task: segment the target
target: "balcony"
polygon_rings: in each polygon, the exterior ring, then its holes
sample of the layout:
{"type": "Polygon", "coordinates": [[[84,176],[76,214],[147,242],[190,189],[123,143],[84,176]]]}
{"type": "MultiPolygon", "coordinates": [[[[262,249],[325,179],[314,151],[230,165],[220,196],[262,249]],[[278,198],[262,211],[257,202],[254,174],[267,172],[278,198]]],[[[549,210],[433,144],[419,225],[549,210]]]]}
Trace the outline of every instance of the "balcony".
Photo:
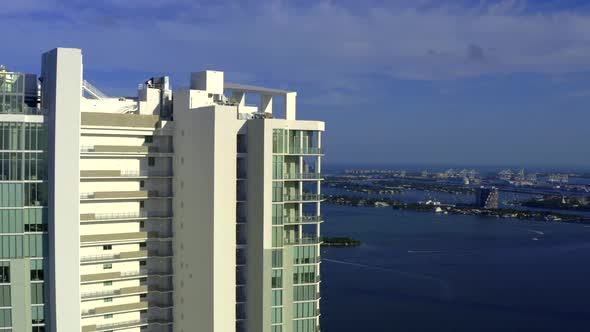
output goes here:
{"type": "Polygon", "coordinates": [[[317,257],[307,258],[298,259],[296,258],[295,257],[293,265],[297,265],[316,264],[321,263],[321,257],[319,256],[315,256],[317,257]]]}
{"type": "Polygon", "coordinates": [[[148,320],[132,320],[128,321],[114,323],[95,325],[90,325],[82,326],[82,332],[108,331],[132,328],[137,327],[148,326],[148,320]]]}
{"type": "Polygon", "coordinates": [[[295,285],[308,284],[316,284],[321,282],[321,278],[319,274],[310,277],[305,275],[301,275],[301,278],[297,277],[300,275],[294,273],[293,278],[293,284],[295,285]]]}
{"type": "Polygon", "coordinates": [[[283,174],[281,178],[279,179],[288,180],[302,181],[309,180],[319,180],[323,179],[323,175],[320,173],[309,172],[305,173],[297,173],[283,174]]]}
{"type": "Polygon", "coordinates": [[[80,170],[80,179],[106,179],[129,178],[168,178],[173,176],[172,171],[159,171],[131,170],[80,170]]]}
{"type": "Polygon", "coordinates": [[[323,155],[324,153],[322,148],[312,147],[299,147],[292,146],[288,148],[290,149],[289,150],[288,154],[303,155],[323,155]]]}
{"type": "Polygon", "coordinates": [[[88,316],[99,315],[120,313],[125,312],[145,310],[148,308],[148,302],[144,301],[140,302],[126,304],[116,305],[101,307],[96,308],[87,310],[82,310],[82,316],[88,316]]]}
{"type": "Polygon", "coordinates": [[[118,212],[116,213],[89,213],[80,215],[80,221],[83,222],[111,221],[128,220],[134,220],[157,219],[172,219],[172,213],[157,213],[135,212],[118,212]]]}
{"type": "Polygon", "coordinates": [[[173,237],[173,233],[170,231],[164,231],[160,232],[148,232],[148,239],[151,240],[171,240],[173,237]]]}
{"type": "Polygon", "coordinates": [[[158,270],[146,269],[143,268],[138,271],[130,271],[112,272],[93,274],[81,275],[81,283],[92,283],[108,281],[117,280],[121,280],[143,278],[150,276],[166,277],[170,276],[174,273],[171,268],[162,270],[158,270]]]}
{"type": "Polygon", "coordinates": [[[134,146],[112,145],[92,145],[90,146],[80,146],[80,154],[97,155],[115,155],[119,156],[134,155],[173,155],[173,149],[169,147],[145,146],[134,146]]]}
{"type": "Polygon", "coordinates": [[[91,283],[109,281],[116,280],[135,279],[148,276],[146,272],[142,270],[140,271],[134,271],[112,272],[102,273],[83,275],[82,274],[80,278],[82,283],[91,283]]]}
{"type": "Polygon", "coordinates": [[[80,193],[80,201],[103,200],[101,201],[110,200],[143,200],[151,198],[162,199],[171,199],[173,194],[169,193],[156,191],[145,191],[141,190],[139,191],[119,191],[97,192],[88,192],[80,193]]]}
{"type": "Polygon", "coordinates": [[[166,293],[173,292],[173,287],[171,286],[167,287],[157,286],[148,286],[148,291],[151,293],[155,292],[162,293],[166,293]]]}
{"type": "Polygon", "coordinates": [[[284,217],[282,218],[283,224],[306,224],[319,223],[323,222],[323,216],[313,215],[305,215],[301,216],[292,216],[284,217]]]}
{"type": "Polygon", "coordinates": [[[84,244],[111,243],[109,242],[142,242],[148,239],[148,232],[132,232],[130,233],[112,233],[106,234],[84,235],[80,236],[80,242],[84,244]]]}
{"type": "Polygon", "coordinates": [[[135,251],[131,252],[125,252],[113,254],[93,255],[81,256],[81,263],[90,263],[111,261],[124,260],[131,260],[143,258],[148,258],[149,254],[148,251],[135,251]]]}
{"type": "Polygon", "coordinates": [[[284,203],[285,202],[316,202],[321,201],[325,199],[323,195],[319,194],[308,193],[304,193],[302,194],[285,194],[283,198],[284,203]]]}
{"type": "Polygon", "coordinates": [[[289,238],[285,238],[283,243],[285,244],[283,245],[302,245],[317,244],[321,244],[322,242],[320,237],[313,235],[305,234],[301,237],[289,238]]]}
{"type": "Polygon", "coordinates": [[[148,191],[109,191],[107,192],[88,192],[80,193],[80,198],[82,201],[87,200],[143,200],[148,198],[148,191]]]}
{"type": "Polygon", "coordinates": [[[134,287],[129,287],[118,289],[109,290],[92,292],[86,292],[81,294],[82,300],[88,300],[106,297],[115,297],[122,296],[139,294],[143,294],[148,292],[148,286],[136,286],[134,287]]]}
{"type": "Polygon", "coordinates": [[[156,128],[159,121],[159,117],[155,115],[124,114],[112,113],[85,112],[81,112],[81,126],[119,127],[148,129],[152,130],[156,128]]]}
{"type": "Polygon", "coordinates": [[[314,298],[306,299],[298,299],[294,298],[293,302],[295,303],[300,302],[311,302],[320,300],[321,298],[320,292],[316,292],[313,297],[314,298]]]}

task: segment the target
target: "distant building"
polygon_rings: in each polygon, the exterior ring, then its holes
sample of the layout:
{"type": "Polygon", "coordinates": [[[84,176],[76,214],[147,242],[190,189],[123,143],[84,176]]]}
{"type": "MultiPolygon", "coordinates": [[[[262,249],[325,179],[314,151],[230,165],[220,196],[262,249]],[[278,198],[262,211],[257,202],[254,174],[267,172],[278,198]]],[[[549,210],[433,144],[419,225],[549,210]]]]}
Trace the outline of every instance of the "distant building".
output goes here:
{"type": "Polygon", "coordinates": [[[514,174],[512,170],[506,169],[508,170],[504,170],[498,173],[498,177],[503,180],[511,180],[511,179],[513,175],[514,174]]]}
{"type": "Polygon", "coordinates": [[[561,184],[570,182],[569,181],[569,177],[568,174],[550,174],[548,177],[548,182],[553,183],[561,183],[561,184]]]}
{"type": "Polygon", "coordinates": [[[497,209],[499,206],[499,190],[495,187],[485,188],[487,187],[481,187],[476,190],[476,205],[483,208],[488,209],[497,209]]]}

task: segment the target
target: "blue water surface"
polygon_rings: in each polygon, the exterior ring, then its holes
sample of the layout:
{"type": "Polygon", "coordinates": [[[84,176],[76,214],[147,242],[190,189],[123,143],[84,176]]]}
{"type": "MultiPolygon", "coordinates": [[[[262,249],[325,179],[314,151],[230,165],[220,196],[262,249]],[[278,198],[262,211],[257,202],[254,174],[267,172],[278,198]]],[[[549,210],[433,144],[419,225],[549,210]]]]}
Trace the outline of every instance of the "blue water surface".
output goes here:
{"type": "Polygon", "coordinates": [[[328,219],[322,226],[323,236],[351,236],[362,241],[363,246],[352,248],[323,248],[321,318],[322,331],[471,331],[590,331],[590,227],[582,225],[498,219],[486,217],[446,215],[396,210],[388,208],[363,208],[325,205],[322,212],[328,219]]]}

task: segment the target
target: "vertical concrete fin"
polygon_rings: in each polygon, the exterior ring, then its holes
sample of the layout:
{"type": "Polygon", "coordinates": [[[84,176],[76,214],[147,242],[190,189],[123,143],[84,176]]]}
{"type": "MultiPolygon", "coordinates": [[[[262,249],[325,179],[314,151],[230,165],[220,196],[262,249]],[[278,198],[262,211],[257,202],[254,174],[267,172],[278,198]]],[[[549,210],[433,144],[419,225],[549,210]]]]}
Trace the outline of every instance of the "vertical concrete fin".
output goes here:
{"type": "Polygon", "coordinates": [[[79,250],[80,242],[79,217],[79,189],[80,113],[82,86],[82,55],[80,49],[58,48],[44,54],[42,62],[42,104],[49,112],[49,230],[49,274],[48,278],[50,315],[49,320],[49,331],[81,331],[81,322],[79,250]]]}

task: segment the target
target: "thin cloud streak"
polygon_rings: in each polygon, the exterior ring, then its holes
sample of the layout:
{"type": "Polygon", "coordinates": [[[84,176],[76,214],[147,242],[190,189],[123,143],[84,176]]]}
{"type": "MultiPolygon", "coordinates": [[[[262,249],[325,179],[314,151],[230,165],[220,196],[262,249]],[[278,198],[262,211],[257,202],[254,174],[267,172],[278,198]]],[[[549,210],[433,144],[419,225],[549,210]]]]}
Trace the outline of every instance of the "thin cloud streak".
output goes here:
{"type": "MultiPolygon", "coordinates": [[[[127,2],[109,1],[100,8],[83,6],[83,2],[74,1],[72,6],[63,6],[63,2],[52,0],[54,7],[48,6],[46,1],[27,0],[8,5],[8,12],[22,15],[59,8],[62,12],[52,20],[23,20],[17,15],[4,16],[0,26],[14,33],[6,37],[15,41],[29,31],[37,31],[44,49],[62,45],[83,47],[88,55],[94,54],[91,65],[98,69],[124,66],[128,69],[142,71],[163,67],[172,71],[208,64],[236,64],[230,69],[238,71],[248,63],[256,63],[259,71],[280,70],[286,75],[352,75],[372,73],[386,73],[394,78],[420,80],[444,80],[490,74],[502,74],[520,72],[555,74],[590,70],[590,14],[563,11],[536,15],[524,13],[528,3],[521,1],[504,1],[470,7],[461,7],[422,1],[422,7],[412,8],[402,2],[370,8],[365,11],[356,12],[334,2],[323,2],[304,9],[286,1],[267,1],[260,5],[244,6],[231,2],[204,9],[204,4],[178,0],[172,2],[156,1],[147,6],[127,2]],[[164,7],[171,12],[168,17],[159,14],[164,7]],[[175,61],[160,55],[177,55],[175,61]],[[140,8],[136,15],[128,15],[136,8],[140,8]],[[180,12],[173,10],[175,5],[184,10],[180,12]],[[210,15],[218,15],[213,21],[210,15]],[[123,17],[117,13],[126,12],[123,17]]],[[[21,45],[26,49],[35,45],[21,45]]]]}

